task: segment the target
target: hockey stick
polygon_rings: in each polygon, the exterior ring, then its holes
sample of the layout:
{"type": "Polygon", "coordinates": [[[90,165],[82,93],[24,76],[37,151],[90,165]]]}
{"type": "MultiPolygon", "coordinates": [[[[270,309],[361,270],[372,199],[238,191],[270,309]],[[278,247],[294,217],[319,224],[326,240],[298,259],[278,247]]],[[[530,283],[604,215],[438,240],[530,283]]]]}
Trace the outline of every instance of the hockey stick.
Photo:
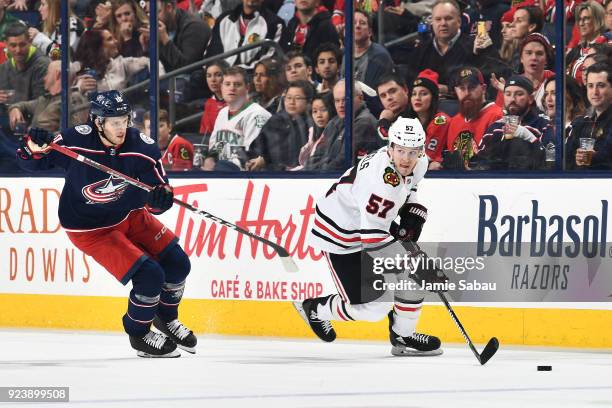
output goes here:
{"type": "Polygon", "coordinates": [[[455,313],[451,307],[446,297],[443,292],[439,291],[437,293],[444,304],[447,310],[460,331],[469,347],[476,357],[482,366],[487,363],[486,362],[490,360],[497,351],[499,347],[499,340],[495,337],[491,338],[481,353],[478,352],[472,341],[455,313]]]}
{"type": "MultiPolygon", "coordinates": [[[[173,202],[182,207],[211,220],[267,245],[274,249],[280,257],[284,268],[288,272],[298,272],[297,266],[286,249],[279,245],[255,234],[234,224],[224,220],[210,213],[200,209],[180,200],[175,197],[173,202]]],[[[60,153],[106,173],[121,179],[129,184],[142,189],[148,192],[154,188],[107,166],[97,162],[73,151],[67,147],[51,143],[49,146],[54,150],[60,153]]]]}

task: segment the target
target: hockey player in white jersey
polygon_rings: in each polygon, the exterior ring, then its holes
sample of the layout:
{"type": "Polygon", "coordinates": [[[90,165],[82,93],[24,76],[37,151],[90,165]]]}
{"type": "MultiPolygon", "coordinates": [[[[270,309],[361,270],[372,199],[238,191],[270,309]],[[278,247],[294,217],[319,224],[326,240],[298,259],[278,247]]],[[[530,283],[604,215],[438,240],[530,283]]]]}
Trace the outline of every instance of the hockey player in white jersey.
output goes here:
{"type": "Polygon", "coordinates": [[[398,241],[417,241],[427,216],[427,209],[417,202],[417,187],[427,170],[428,160],[424,152],[425,133],[418,119],[399,117],[389,130],[388,145],[362,159],[356,166],[348,170],[317,203],[314,224],[309,237],[311,246],[321,249],[328,263],[338,294],[317,298],[307,299],[301,303],[295,303],[296,309],[320,339],[329,342],[335,340],[336,336],[331,320],[350,321],[378,321],[388,315],[392,354],[398,356],[441,355],[440,341],[437,337],[415,332],[425,292],[418,290],[395,291],[385,296],[372,288],[373,281],[381,277],[372,273],[372,268],[364,267],[363,259],[371,259],[371,249],[389,247],[394,245],[403,250],[398,241]],[[394,221],[399,214],[401,220],[398,226],[394,221]]]}

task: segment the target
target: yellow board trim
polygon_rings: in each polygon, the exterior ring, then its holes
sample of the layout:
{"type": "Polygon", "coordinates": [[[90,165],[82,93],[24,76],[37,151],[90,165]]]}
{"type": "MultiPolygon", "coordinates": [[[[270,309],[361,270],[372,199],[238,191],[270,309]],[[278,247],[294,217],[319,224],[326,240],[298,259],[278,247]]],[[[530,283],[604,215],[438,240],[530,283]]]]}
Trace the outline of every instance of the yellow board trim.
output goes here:
{"type": "MultiPolygon", "coordinates": [[[[612,310],[541,309],[529,308],[524,309],[510,308],[456,307],[456,311],[473,340],[482,344],[495,335],[502,344],[594,348],[612,348],[612,310]]],[[[85,296],[0,294],[0,327],[16,327],[116,331],[122,331],[121,318],[127,307],[127,298],[85,296]]],[[[288,302],[205,300],[184,299],[181,305],[181,320],[196,332],[211,334],[286,337],[315,337],[288,302]]],[[[418,330],[440,336],[443,342],[463,342],[463,339],[443,306],[424,306],[418,330]]],[[[386,340],[388,335],[386,319],[377,323],[359,322],[333,322],[340,339],[386,340]]]]}

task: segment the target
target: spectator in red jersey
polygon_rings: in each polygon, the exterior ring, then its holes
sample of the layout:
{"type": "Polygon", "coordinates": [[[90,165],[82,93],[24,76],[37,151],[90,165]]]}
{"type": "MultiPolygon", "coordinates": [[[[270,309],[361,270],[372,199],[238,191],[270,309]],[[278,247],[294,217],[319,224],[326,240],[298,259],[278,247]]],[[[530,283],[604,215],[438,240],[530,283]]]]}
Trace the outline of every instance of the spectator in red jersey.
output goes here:
{"type": "Polygon", "coordinates": [[[426,132],[425,151],[430,161],[429,170],[438,170],[442,168],[442,152],[446,146],[447,134],[451,118],[445,113],[438,111],[439,98],[438,79],[438,74],[434,71],[428,69],[421,72],[412,85],[412,89],[410,99],[409,117],[413,117],[418,118],[426,132]]]}
{"type": "Polygon", "coordinates": [[[204,105],[204,110],[201,119],[199,133],[206,137],[210,136],[214,128],[214,126],[218,113],[226,104],[222,96],[221,89],[221,85],[223,81],[223,73],[230,66],[223,60],[218,60],[207,66],[205,74],[207,86],[211,93],[211,95],[206,101],[204,105]]]}
{"type": "Polygon", "coordinates": [[[503,115],[501,107],[494,103],[487,103],[485,99],[486,87],[482,73],[475,67],[462,67],[457,70],[452,81],[459,103],[459,113],[452,118],[448,129],[447,144],[448,153],[443,156],[443,168],[448,169],[465,169],[469,161],[478,151],[478,147],[487,128],[494,122],[500,119],[503,115]]]}
{"type": "Polygon", "coordinates": [[[296,49],[301,50],[312,62],[314,59],[314,53],[317,47],[327,41],[340,46],[340,40],[337,32],[331,21],[331,14],[325,7],[320,5],[320,0],[296,0],[296,14],[289,22],[282,35],[280,44],[286,52],[292,49],[296,49]]]}
{"type": "MultiPolygon", "coordinates": [[[[160,150],[162,163],[165,169],[175,171],[186,171],[192,168],[194,153],[194,147],[190,142],[177,134],[171,137],[172,127],[169,120],[168,111],[161,109],[159,115],[158,145],[160,150]]],[[[150,137],[150,114],[147,110],[144,117],[145,134],[150,137]]]]}

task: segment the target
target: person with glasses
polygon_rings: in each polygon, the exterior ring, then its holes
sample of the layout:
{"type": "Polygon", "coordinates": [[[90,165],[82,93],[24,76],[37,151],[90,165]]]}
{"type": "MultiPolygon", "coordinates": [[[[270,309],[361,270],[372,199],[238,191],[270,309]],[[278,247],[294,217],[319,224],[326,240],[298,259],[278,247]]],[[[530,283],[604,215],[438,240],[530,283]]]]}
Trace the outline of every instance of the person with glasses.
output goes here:
{"type": "Polygon", "coordinates": [[[566,66],[572,66],[576,60],[588,54],[589,49],[592,44],[601,43],[607,43],[608,39],[602,35],[605,31],[605,11],[602,5],[593,0],[589,0],[580,4],[576,7],[575,20],[578,27],[578,31],[580,38],[580,42],[567,53],[566,62],[566,66]]]}
{"type": "Polygon", "coordinates": [[[173,203],[173,193],[163,168],[160,153],[155,141],[131,126],[131,106],[120,91],[113,90],[93,95],[88,122],[65,130],[56,135],[41,128],[30,129],[17,153],[21,167],[30,171],[48,169],[53,166],[65,169],[65,184],[60,197],[58,213],[60,222],[74,246],[93,259],[108,271],[123,285],[132,284],[126,313],[123,317],[123,326],[131,345],[140,357],[170,358],[180,356],[177,347],[194,354],[197,340],[192,331],[178,320],[178,309],[185,287],[186,278],[190,271],[190,260],[178,243],[178,238],[154,216],[169,210],[173,203]],[[50,143],[63,146],[153,187],[149,192],[130,185],[121,179],[84,164],[52,149],[50,143]],[[159,332],[150,331],[152,324],[159,332]]]}
{"type": "Polygon", "coordinates": [[[251,171],[264,169],[274,171],[297,170],[299,165],[299,159],[300,149],[309,141],[309,134],[313,132],[313,124],[309,114],[308,109],[313,97],[312,85],[305,81],[290,82],[283,98],[284,110],[274,114],[266,123],[258,136],[251,145],[250,152],[255,157],[247,162],[246,169],[251,171]]]}

